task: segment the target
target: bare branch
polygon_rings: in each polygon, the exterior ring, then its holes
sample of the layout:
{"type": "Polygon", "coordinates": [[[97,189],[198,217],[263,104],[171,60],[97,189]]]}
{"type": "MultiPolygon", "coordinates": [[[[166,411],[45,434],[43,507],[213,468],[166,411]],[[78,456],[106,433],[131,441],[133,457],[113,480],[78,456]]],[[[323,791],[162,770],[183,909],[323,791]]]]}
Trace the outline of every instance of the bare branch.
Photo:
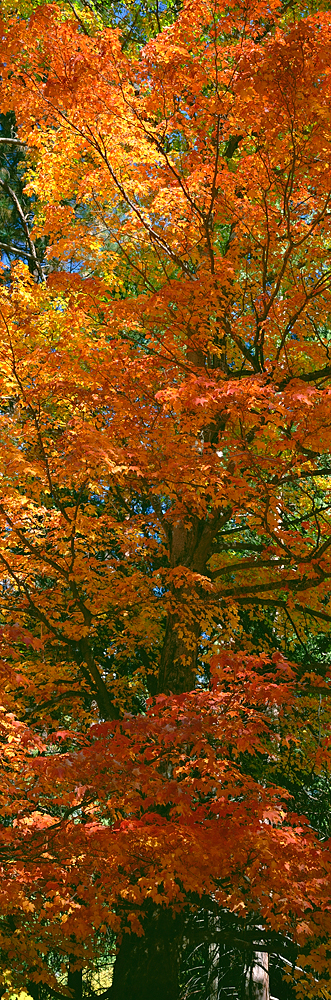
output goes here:
{"type": "Polygon", "coordinates": [[[5,137],[0,137],[0,144],[14,145],[24,147],[26,147],[27,144],[22,140],[18,138],[10,137],[11,138],[5,137]]]}
{"type": "Polygon", "coordinates": [[[15,192],[8,183],[0,179],[0,185],[4,191],[8,194],[16,208],[18,214],[30,249],[31,256],[35,265],[36,270],[41,281],[45,281],[45,276],[39,260],[37,256],[35,245],[31,238],[27,220],[19,200],[15,192]]]}

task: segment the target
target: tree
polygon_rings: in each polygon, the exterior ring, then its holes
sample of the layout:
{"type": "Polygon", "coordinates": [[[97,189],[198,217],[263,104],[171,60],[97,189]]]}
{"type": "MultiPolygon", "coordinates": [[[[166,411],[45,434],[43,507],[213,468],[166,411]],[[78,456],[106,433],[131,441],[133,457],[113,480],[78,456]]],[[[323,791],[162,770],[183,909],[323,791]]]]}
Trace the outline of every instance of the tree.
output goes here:
{"type": "Polygon", "coordinates": [[[9,884],[7,938],[20,940],[21,970],[31,969],[31,980],[50,971],[39,973],[42,952],[54,947],[72,957],[70,976],[90,959],[100,927],[129,928],[116,959],[112,996],[155,996],[155,977],[164,969],[163,995],[178,995],[180,952],[187,912],[199,912],[202,895],[206,913],[245,913],[252,944],[260,951],[280,933],[303,946],[319,978],[327,962],[327,856],[308,828],[287,815],[286,797],[293,770],[285,775],[279,739],[314,770],[328,769],[329,710],[321,714],[318,695],[328,698],[328,665],[306,655],[308,634],[330,629],[330,522],[329,188],[328,184],[330,13],[253,3],[246,9],[204,1],[184,4],[174,23],[149,37],[140,54],[115,27],[89,30],[56,7],[39,7],[29,20],[8,20],[2,82],[4,106],[14,114],[28,164],[25,195],[34,199],[33,239],[48,245],[48,278],[37,283],[19,262],[2,292],[2,392],[1,447],[6,459],[1,506],[4,706],[26,729],[21,797],[4,788],[10,811],[4,842],[23,866],[27,913],[16,924],[19,902],[9,884]],[[297,714],[317,720],[317,734],[297,734],[297,714]],[[50,753],[48,739],[65,740],[65,752],[50,753]],[[86,849],[86,835],[94,837],[92,861],[86,849]],[[126,980],[129,952],[135,981],[126,980]],[[279,874],[285,843],[288,869],[279,874]]]}
{"type": "Polygon", "coordinates": [[[43,265],[43,241],[38,240],[36,246],[31,238],[31,220],[33,216],[33,208],[32,201],[24,194],[24,146],[15,135],[15,121],[13,112],[0,115],[0,248],[2,257],[7,264],[21,256],[28,264],[30,271],[42,280],[44,276],[43,265]]]}

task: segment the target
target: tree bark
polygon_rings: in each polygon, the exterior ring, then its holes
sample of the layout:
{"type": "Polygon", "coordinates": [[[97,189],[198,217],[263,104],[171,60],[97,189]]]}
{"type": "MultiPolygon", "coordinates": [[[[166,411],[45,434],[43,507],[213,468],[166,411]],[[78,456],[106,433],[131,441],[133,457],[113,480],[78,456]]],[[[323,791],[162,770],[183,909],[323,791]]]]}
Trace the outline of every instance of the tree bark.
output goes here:
{"type": "Polygon", "coordinates": [[[214,944],[209,945],[209,955],[208,984],[208,1000],[218,1000],[219,986],[219,977],[220,955],[220,949],[219,944],[212,943],[214,944]]]}
{"type": "MultiPolygon", "coordinates": [[[[183,586],[173,586],[170,592],[173,608],[169,611],[160,663],[158,683],[158,693],[177,694],[192,690],[195,686],[197,669],[198,645],[201,628],[200,620],[194,616],[194,586],[184,583],[183,586]]],[[[187,569],[192,573],[208,577],[207,564],[213,550],[213,543],[217,532],[230,516],[230,510],[218,512],[215,517],[204,520],[192,515],[189,528],[180,519],[169,528],[168,540],[169,544],[169,561],[172,569],[187,569]]]]}
{"type": "Polygon", "coordinates": [[[181,914],[173,917],[171,909],[157,909],[151,913],[145,923],[145,934],[141,938],[134,934],[125,933],[115,962],[113,980],[109,996],[113,1000],[162,1000],[179,1000],[180,994],[179,976],[181,953],[181,944],[184,923],[181,914]]]}
{"type": "Polygon", "coordinates": [[[179,613],[168,616],[165,637],[162,650],[158,684],[158,693],[170,694],[169,693],[177,694],[194,689],[195,685],[197,669],[198,641],[199,626],[197,622],[186,640],[178,633],[178,629],[182,630],[183,626],[179,613]]]}
{"type": "Polygon", "coordinates": [[[75,960],[74,956],[69,956],[68,980],[67,981],[68,988],[71,992],[72,1000],[82,1000],[82,968],[75,968],[75,960]]]}
{"type": "MultiPolygon", "coordinates": [[[[146,917],[144,923],[145,935],[139,939],[135,934],[124,935],[115,962],[110,1000],[179,1000],[179,968],[184,922],[184,915],[173,915],[171,908],[164,910],[155,910],[146,917]]],[[[201,624],[194,614],[194,589],[184,582],[183,587],[173,587],[171,592],[172,608],[169,612],[160,663],[158,682],[158,693],[177,694],[194,689],[196,681],[199,636],[201,631],[201,624]]],[[[179,520],[170,527],[168,532],[169,560],[171,568],[185,568],[200,575],[207,575],[206,567],[213,550],[213,543],[219,529],[229,519],[231,511],[227,508],[209,519],[202,520],[192,514],[189,527],[179,520]]]]}
{"type": "Polygon", "coordinates": [[[250,967],[246,973],[245,992],[245,997],[249,1000],[270,1000],[269,981],[269,957],[267,952],[255,952],[250,967]]]}

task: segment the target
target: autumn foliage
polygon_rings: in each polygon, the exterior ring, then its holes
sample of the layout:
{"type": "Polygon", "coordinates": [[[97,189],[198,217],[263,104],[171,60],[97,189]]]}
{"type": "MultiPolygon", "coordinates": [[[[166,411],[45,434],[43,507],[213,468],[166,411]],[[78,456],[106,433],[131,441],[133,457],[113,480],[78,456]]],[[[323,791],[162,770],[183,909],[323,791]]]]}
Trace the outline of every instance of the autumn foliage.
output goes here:
{"type": "Polygon", "coordinates": [[[330,868],[328,845],[304,811],[298,789],[330,769],[330,738],[328,637],[331,621],[330,391],[331,20],[329,11],[304,9],[298,4],[185,0],[180,10],[141,46],[123,43],[120,27],[105,27],[84,8],[41,5],[27,17],[10,9],[3,21],[2,103],[15,116],[32,219],[25,217],[26,260],[4,267],[0,298],[1,337],[0,494],[2,775],[3,918],[0,929],[5,984],[16,969],[14,985],[43,983],[61,989],[48,959],[53,950],[85,969],[110,935],[148,936],[148,916],[163,908],[176,915],[210,907],[256,923],[266,943],[288,937],[299,955],[294,976],[298,996],[329,996],[330,868]]]}

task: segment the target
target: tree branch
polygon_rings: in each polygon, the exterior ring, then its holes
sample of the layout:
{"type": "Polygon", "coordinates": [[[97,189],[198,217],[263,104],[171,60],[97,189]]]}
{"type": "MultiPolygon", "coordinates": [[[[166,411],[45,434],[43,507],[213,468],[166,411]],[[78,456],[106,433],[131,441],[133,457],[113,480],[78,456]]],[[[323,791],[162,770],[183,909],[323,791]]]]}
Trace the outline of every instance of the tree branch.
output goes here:
{"type": "Polygon", "coordinates": [[[15,207],[19,216],[30,250],[31,256],[35,265],[35,267],[41,281],[45,281],[45,276],[39,260],[37,256],[35,245],[31,238],[27,221],[25,214],[18,198],[15,192],[8,183],[0,179],[0,185],[5,192],[7,193],[15,207]]]}

